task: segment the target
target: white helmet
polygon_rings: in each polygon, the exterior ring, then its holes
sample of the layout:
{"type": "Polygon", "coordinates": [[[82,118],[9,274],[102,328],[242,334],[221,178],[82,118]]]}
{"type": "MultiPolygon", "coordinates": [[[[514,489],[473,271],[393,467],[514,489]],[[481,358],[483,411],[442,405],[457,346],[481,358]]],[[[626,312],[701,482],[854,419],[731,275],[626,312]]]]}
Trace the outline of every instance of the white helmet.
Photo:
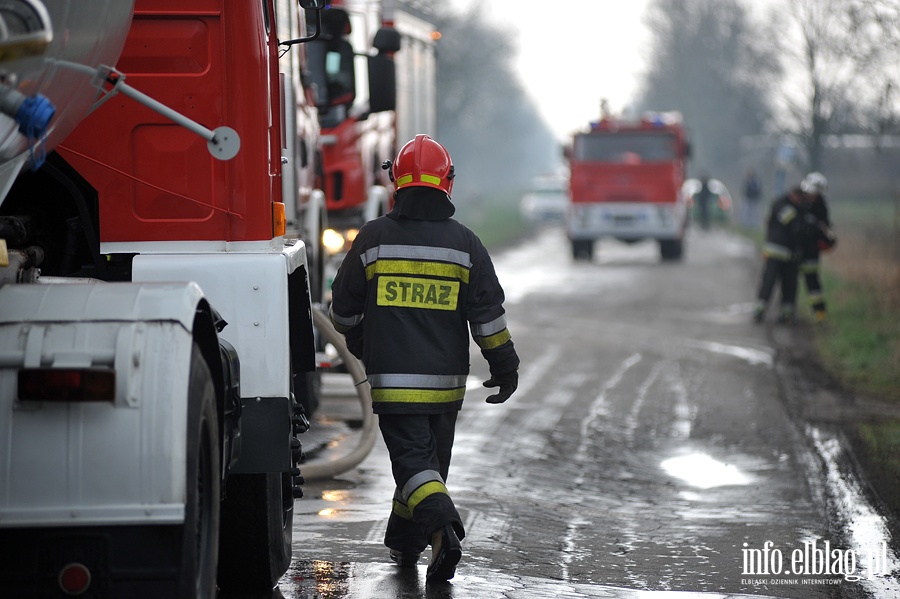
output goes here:
{"type": "Polygon", "coordinates": [[[806,193],[822,195],[826,191],[828,183],[825,176],[818,172],[810,172],[803,180],[800,185],[801,190],[806,193]]]}

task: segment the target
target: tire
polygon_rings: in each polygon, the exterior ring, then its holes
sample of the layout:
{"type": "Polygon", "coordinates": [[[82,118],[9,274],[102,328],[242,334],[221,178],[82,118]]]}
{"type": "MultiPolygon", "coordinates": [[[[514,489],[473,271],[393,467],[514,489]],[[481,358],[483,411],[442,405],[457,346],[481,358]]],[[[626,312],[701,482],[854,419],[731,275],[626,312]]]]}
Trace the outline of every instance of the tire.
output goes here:
{"type": "Polygon", "coordinates": [[[659,240],[660,255],[662,260],[667,261],[680,260],[683,255],[683,239],[677,239],[673,240],[659,240]]]}
{"type": "Polygon", "coordinates": [[[574,260],[584,260],[588,261],[592,260],[594,241],[592,240],[572,240],[571,244],[572,248],[572,255],[574,260]]]}
{"type": "Polygon", "coordinates": [[[263,474],[231,474],[226,485],[226,498],[222,505],[218,581],[220,589],[228,591],[259,592],[271,591],[290,564],[293,509],[290,475],[286,473],[267,473],[263,474]]]}
{"type": "Polygon", "coordinates": [[[182,556],[179,580],[179,597],[183,599],[214,599],[216,592],[216,573],[219,538],[220,492],[220,460],[215,391],[210,370],[195,343],[192,348],[188,400],[187,461],[185,515],[182,538],[182,556]]]}
{"type": "Polygon", "coordinates": [[[298,374],[295,378],[298,383],[295,390],[297,401],[303,406],[305,415],[311,419],[318,409],[320,404],[321,388],[321,374],[317,369],[316,371],[298,374]]]}

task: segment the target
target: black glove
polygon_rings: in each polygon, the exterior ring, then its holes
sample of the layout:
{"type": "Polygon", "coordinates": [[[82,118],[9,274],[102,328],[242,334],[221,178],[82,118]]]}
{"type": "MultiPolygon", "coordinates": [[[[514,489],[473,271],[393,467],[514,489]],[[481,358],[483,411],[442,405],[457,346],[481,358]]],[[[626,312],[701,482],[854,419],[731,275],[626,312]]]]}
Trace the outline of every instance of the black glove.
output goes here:
{"type": "Polygon", "coordinates": [[[499,387],[499,392],[486,398],[486,402],[492,404],[499,404],[504,402],[517,390],[518,375],[517,371],[512,371],[493,375],[489,379],[483,383],[483,387],[499,387]]]}
{"type": "Polygon", "coordinates": [[[362,360],[364,343],[363,340],[363,329],[362,325],[357,325],[345,333],[344,335],[347,347],[351,354],[354,355],[357,359],[362,360]]]}

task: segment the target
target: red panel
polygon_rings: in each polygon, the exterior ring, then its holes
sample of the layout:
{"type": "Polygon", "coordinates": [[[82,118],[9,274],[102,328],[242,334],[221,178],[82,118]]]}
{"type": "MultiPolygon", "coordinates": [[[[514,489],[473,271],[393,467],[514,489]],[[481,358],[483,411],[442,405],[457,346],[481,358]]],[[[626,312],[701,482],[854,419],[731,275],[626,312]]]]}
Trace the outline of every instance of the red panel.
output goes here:
{"type": "Polygon", "coordinates": [[[281,201],[280,116],[277,71],[277,40],[267,40],[261,2],[222,0],[138,0],[133,25],[117,68],[126,74],[126,83],[210,129],[225,125],[234,128],[242,139],[240,152],[232,161],[217,161],[208,153],[205,140],[119,93],[87,118],[61,146],[59,152],[99,191],[101,210],[101,241],[208,240],[246,241],[272,238],[272,201],[281,201]]]}

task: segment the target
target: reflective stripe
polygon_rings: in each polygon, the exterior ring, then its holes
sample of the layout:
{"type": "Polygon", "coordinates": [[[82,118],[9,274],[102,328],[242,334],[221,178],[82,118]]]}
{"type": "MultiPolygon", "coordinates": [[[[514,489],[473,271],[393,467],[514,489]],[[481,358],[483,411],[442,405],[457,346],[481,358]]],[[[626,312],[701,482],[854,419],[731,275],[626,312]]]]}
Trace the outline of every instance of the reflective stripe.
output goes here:
{"type": "Polygon", "coordinates": [[[330,317],[338,332],[345,332],[357,325],[363,320],[364,314],[360,314],[344,317],[333,312],[333,305],[329,310],[330,317]]]}
{"type": "Polygon", "coordinates": [[[825,297],[823,293],[814,293],[808,295],[808,300],[811,305],[813,305],[824,302],[825,297]]]}
{"type": "Polygon", "coordinates": [[[481,324],[472,324],[472,331],[473,335],[485,337],[499,332],[506,328],[507,328],[507,321],[505,315],[503,315],[489,322],[481,324]]]}
{"type": "Polygon", "coordinates": [[[494,335],[483,337],[475,337],[476,344],[482,349],[489,350],[500,346],[510,341],[511,336],[508,330],[504,329],[504,330],[494,335]]]}
{"type": "Polygon", "coordinates": [[[392,512],[399,517],[406,520],[412,520],[412,512],[408,506],[395,499],[392,503],[392,512]]]}
{"type": "Polygon", "coordinates": [[[805,274],[809,274],[818,273],[819,269],[819,261],[809,261],[801,264],[800,268],[801,272],[805,274]]]}
{"type": "Polygon", "coordinates": [[[766,243],[763,252],[763,256],[781,260],[790,260],[792,257],[792,253],[788,248],[772,243],[766,243]]]}
{"type": "Polygon", "coordinates": [[[384,388],[372,389],[371,394],[373,402],[387,403],[421,403],[432,404],[449,403],[463,400],[465,393],[465,387],[461,387],[456,389],[440,390],[418,389],[384,388]]]}
{"type": "Polygon", "coordinates": [[[367,376],[371,387],[417,388],[428,389],[448,389],[460,387],[465,387],[467,375],[431,375],[398,373],[396,374],[371,374],[367,376]]]}
{"type": "MultiPolygon", "coordinates": [[[[420,174],[418,179],[422,182],[429,183],[435,185],[440,185],[441,181],[440,177],[427,174],[420,174]]],[[[412,174],[409,174],[398,177],[397,182],[398,187],[412,183],[414,179],[412,174]]]]}
{"type": "Polygon", "coordinates": [[[782,208],[779,212],[777,216],[778,220],[783,224],[787,224],[791,222],[797,215],[797,210],[792,206],[789,205],[782,208]]]}
{"type": "Polygon", "coordinates": [[[446,262],[460,265],[469,268],[473,265],[467,252],[447,248],[431,246],[399,245],[381,245],[369,249],[360,256],[364,267],[375,262],[380,259],[390,259],[394,258],[401,259],[424,260],[446,262]]]}
{"type": "Polygon", "coordinates": [[[408,501],[408,505],[411,512],[414,512],[417,505],[431,495],[441,493],[448,495],[449,494],[445,486],[442,482],[432,481],[421,486],[411,494],[408,501]]]}
{"type": "Polygon", "coordinates": [[[469,283],[469,268],[461,265],[442,262],[380,259],[366,266],[365,271],[367,280],[371,280],[376,274],[397,274],[437,276],[458,279],[465,283],[469,283]]]}
{"type": "Polygon", "coordinates": [[[427,482],[436,481],[443,483],[443,479],[439,472],[432,470],[425,470],[413,475],[406,483],[400,493],[400,497],[399,498],[408,503],[410,495],[419,487],[427,482]]]}

